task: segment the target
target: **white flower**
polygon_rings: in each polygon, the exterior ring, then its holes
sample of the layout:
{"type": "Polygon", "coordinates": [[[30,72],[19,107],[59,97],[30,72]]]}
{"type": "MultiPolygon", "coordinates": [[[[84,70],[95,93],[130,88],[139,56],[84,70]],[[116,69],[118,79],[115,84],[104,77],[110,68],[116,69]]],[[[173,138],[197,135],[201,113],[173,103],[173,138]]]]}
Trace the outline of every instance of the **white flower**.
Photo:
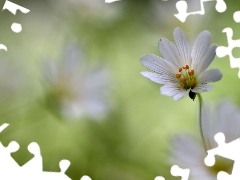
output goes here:
{"type": "Polygon", "coordinates": [[[174,100],[178,100],[189,94],[190,98],[194,99],[197,93],[211,90],[213,86],[211,86],[206,83],[217,81],[221,79],[222,75],[218,69],[214,69],[206,70],[215,57],[217,45],[214,44],[210,47],[211,39],[211,34],[206,30],[200,33],[197,38],[193,47],[192,52],[182,30],[178,27],[179,28],[175,28],[173,35],[176,43],[176,46],[171,42],[163,37],[159,42],[159,50],[164,58],[161,58],[155,55],[151,54],[144,55],[141,59],[142,64],[150,70],[154,71],[156,73],[146,72],[142,72],[141,74],[152,81],[164,85],[160,88],[161,94],[169,96],[173,96],[174,100]]]}
{"type": "MultiPolygon", "coordinates": [[[[188,135],[180,134],[173,139],[173,145],[171,148],[172,155],[171,159],[171,163],[176,164],[184,168],[189,168],[191,173],[190,174],[190,179],[199,180],[210,180],[217,179],[217,175],[219,171],[223,171],[231,173],[232,164],[233,162],[216,156],[217,158],[215,165],[213,167],[209,167],[204,164],[204,159],[207,155],[202,144],[196,139],[188,135]]],[[[225,135],[227,143],[232,141],[240,137],[240,109],[235,107],[230,101],[225,100],[220,103],[214,112],[209,106],[205,106],[202,113],[203,133],[206,143],[208,150],[214,148],[218,146],[214,139],[214,135],[222,131],[225,135]]]]}
{"type": "Polygon", "coordinates": [[[51,62],[47,63],[44,67],[44,74],[46,78],[47,82],[47,100],[48,106],[58,112],[62,115],[68,117],[86,117],[90,118],[97,119],[103,118],[108,109],[107,98],[110,88],[108,81],[108,74],[106,70],[101,67],[97,66],[92,68],[87,67],[75,46],[68,46],[66,52],[64,59],[60,63],[55,62],[51,62]]]}

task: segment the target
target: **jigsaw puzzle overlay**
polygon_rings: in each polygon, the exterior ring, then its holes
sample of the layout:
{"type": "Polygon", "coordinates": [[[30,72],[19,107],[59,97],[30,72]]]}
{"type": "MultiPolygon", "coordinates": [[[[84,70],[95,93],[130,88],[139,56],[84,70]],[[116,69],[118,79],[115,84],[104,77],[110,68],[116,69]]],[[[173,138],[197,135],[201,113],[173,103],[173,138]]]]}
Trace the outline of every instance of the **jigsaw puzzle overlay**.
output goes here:
{"type": "MultiPolygon", "coordinates": [[[[181,180],[188,180],[190,172],[190,170],[188,169],[183,169],[176,165],[174,165],[171,167],[171,171],[170,171],[172,176],[179,177],[179,176],[182,177],[181,180]]],[[[154,180],[165,180],[165,178],[161,176],[157,176],[154,180]]]]}
{"type": "Polygon", "coordinates": [[[112,3],[117,1],[121,1],[119,0],[105,0],[105,3],[112,3]]]}
{"type": "MultiPolygon", "coordinates": [[[[28,150],[34,157],[22,166],[18,166],[20,165],[12,158],[11,153],[13,153],[19,150],[20,146],[19,145],[16,141],[13,141],[9,143],[7,147],[4,147],[0,141],[0,168],[1,172],[0,175],[0,179],[9,180],[17,179],[22,180],[55,180],[71,180],[65,173],[69,166],[70,166],[70,162],[67,160],[62,160],[59,162],[60,172],[49,172],[43,171],[43,163],[40,149],[39,145],[35,142],[30,143],[28,146],[28,150]]],[[[5,123],[5,124],[1,125],[0,128],[0,132],[1,132],[10,125],[5,123]]],[[[91,180],[91,178],[87,176],[83,176],[80,180],[91,180]]]]}
{"type": "MultiPolygon", "coordinates": [[[[240,47],[240,39],[234,40],[232,39],[233,35],[233,31],[232,28],[228,27],[227,27],[222,30],[223,33],[227,33],[226,34],[228,45],[228,47],[220,46],[216,49],[216,55],[221,58],[227,56],[228,54],[230,62],[230,67],[233,68],[239,68],[238,76],[240,79],[240,58],[234,58],[232,52],[233,49],[237,47],[240,47]]],[[[240,11],[237,11],[233,14],[233,18],[236,23],[239,23],[240,21],[240,11]]]]}
{"type": "MultiPolygon", "coordinates": [[[[16,15],[17,11],[18,10],[23,13],[25,14],[30,12],[30,10],[21,6],[18,5],[7,0],[6,0],[3,7],[2,12],[3,10],[7,10],[9,11],[13,14],[16,15]]],[[[17,23],[14,22],[11,27],[12,31],[16,33],[20,33],[22,31],[22,27],[21,24],[17,23]]],[[[2,49],[6,51],[7,51],[7,47],[3,44],[0,44],[0,50],[2,49]]]]}
{"type": "MultiPolygon", "coordinates": [[[[233,68],[239,68],[238,76],[240,79],[240,58],[234,58],[232,52],[232,50],[236,47],[240,47],[240,39],[234,40],[232,39],[233,33],[233,32],[232,28],[228,27],[227,27],[221,31],[226,34],[228,45],[228,47],[220,46],[216,49],[216,55],[220,58],[224,57],[228,55],[229,57],[230,63],[230,67],[233,68]]],[[[183,0],[181,0],[176,3],[176,9],[178,10],[178,14],[173,15],[181,21],[181,22],[185,22],[187,17],[191,15],[205,15],[204,2],[210,1],[214,1],[212,0],[200,0],[201,8],[201,10],[200,11],[192,12],[187,12],[187,2],[183,0]]],[[[216,3],[215,9],[220,13],[222,13],[226,11],[227,7],[225,2],[223,1],[225,0],[213,0],[217,2],[216,3]]],[[[240,21],[240,11],[236,11],[233,15],[233,18],[236,23],[239,23],[240,21]]]]}
{"type": "MultiPolygon", "coordinates": [[[[0,179],[9,180],[17,179],[22,180],[56,180],[71,180],[65,173],[69,166],[70,166],[70,162],[67,160],[62,160],[59,162],[60,172],[47,172],[43,171],[43,163],[40,149],[39,145],[35,142],[30,143],[28,146],[28,150],[34,157],[22,166],[21,166],[12,158],[11,154],[19,150],[20,146],[16,141],[11,141],[5,148],[0,141],[0,168],[1,172],[0,175],[0,179]]],[[[7,10],[16,16],[17,10],[23,13],[27,13],[31,11],[28,9],[6,0],[2,10],[7,10]]],[[[13,23],[11,27],[13,32],[18,33],[22,31],[22,26],[18,23],[13,23]]],[[[0,133],[10,125],[6,123],[0,126],[0,133]]],[[[0,49],[7,51],[7,47],[3,44],[0,44],[0,49]]],[[[80,180],[91,180],[91,178],[87,176],[83,176],[80,180]]]]}
{"type": "MultiPolygon", "coordinates": [[[[199,11],[191,12],[187,12],[187,7],[188,9],[187,2],[183,0],[181,0],[176,3],[176,9],[177,9],[179,13],[174,15],[177,18],[182,22],[185,22],[187,17],[190,15],[197,15],[195,14],[203,15],[205,14],[204,3],[205,2],[212,1],[214,0],[200,0],[201,8],[199,11]]],[[[225,2],[223,1],[225,0],[215,0],[216,2],[216,4],[215,8],[217,11],[221,13],[226,11],[227,7],[225,2]]]]}
{"type": "MultiPolygon", "coordinates": [[[[28,146],[28,150],[34,157],[22,166],[21,166],[12,158],[11,154],[18,151],[20,147],[16,141],[11,141],[5,148],[0,141],[0,167],[1,171],[0,175],[0,179],[9,180],[16,179],[33,180],[31,179],[40,180],[44,179],[55,180],[53,179],[62,180],[71,180],[65,173],[69,167],[71,163],[67,160],[62,160],[59,162],[60,172],[51,172],[43,171],[43,166],[41,152],[39,145],[35,142],[30,143],[28,146]]],[[[229,143],[225,143],[225,137],[223,133],[219,133],[215,135],[215,139],[218,144],[218,147],[207,151],[207,155],[204,161],[207,166],[213,166],[215,162],[215,156],[218,155],[231,160],[235,162],[233,167],[232,174],[227,173],[222,171],[218,173],[217,178],[219,180],[235,180],[240,179],[240,138],[237,139],[229,143]]],[[[233,30],[227,26],[222,32],[226,33],[227,38],[228,42],[228,47],[221,46],[217,48],[216,53],[218,57],[223,57],[228,55],[230,59],[230,64],[231,68],[240,68],[240,58],[233,58],[232,52],[233,48],[240,47],[240,40],[232,40],[233,30]]],[[[176,3],[176,7],[179,13],[174,15],[177,18],[182,22],[185,22],[187,17],[190,15],[204,15],[205,13],[204,6],[203,2],[212,1],[214,0],[201,0],[201,10],[196,12],[187,12],[187,5],[186,1],[182,0],[176,3]]],[[[2,10],[8,10],[16,16],[17,10],[23,13],[27,14],[31,10],[25,8],[6,0],[4,6],[2,10]]],[[[181,177],[182,180],[188,180],[190,173],[190,169],[183,169],[176,165],[171,166],[171,172],[172,176],[181,177]]],[[[215,0],[216,4],[215,9],[220,13],[225,12],[227,8],[226,3],[222,0],[215,0]]],[[[11,27],[13,32],[18,33],[22,31],[22,26],[18,23],[13,23],[11,27]]],[[[240,11],[234,12],[233,18],[236,23],[240,23],[240,11]]],[[[0,126],[0,133],[10,125],[6,123],[0,126]]],[[[83,176],[80,180],[91,180],[90,176],[83,176]]],[[[7,47],[0,43],[0,49],[7,51],[7,47]]],[[[154,180],[165,180],[165,178],[161,176],[157,176],[154,180]]],[[[106,3],[110,3],[115,2],[121,0],[105,0],[106,3]]],[[[240,70],[238,75],[240,79],[240,70]]]]}
{"type": "Polygon", "coordinates": [[[208,154],[204,160],[205,164],[208,166],[213,166],[215,162],[215,155],[219,155],[220,156],[234,161],[233,170],[232,168],[232,173],[230,176],[228,173],[221,171],[218,173],[217,178],[219,180],[236,180],[240,179],[240,138],[237,139],[229,143],[225,143],[225,137],[223,133],[217,133],[214,138],[218,145],[218,147],[207,151],[208,154]]]}

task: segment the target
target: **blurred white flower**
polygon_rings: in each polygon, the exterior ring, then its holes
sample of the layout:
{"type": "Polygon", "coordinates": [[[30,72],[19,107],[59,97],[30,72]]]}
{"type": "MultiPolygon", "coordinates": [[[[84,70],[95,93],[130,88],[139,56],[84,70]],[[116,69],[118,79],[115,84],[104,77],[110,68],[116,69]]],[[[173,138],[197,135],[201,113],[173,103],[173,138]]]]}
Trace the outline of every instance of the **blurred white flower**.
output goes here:
{"type": "Polygon", "coordinates": [[[211,38],[211,34],[206,30],[200,33],[196,40],[194,45],[192,51],[191,51],[188,43],[184,34],[179,27],[175,29],[173,34],[177,47],[170,41],[164,38],[161,39],[159,43],[159,49],[163,57],[161,58],[152,54],[144,55],[141,59],[142,64],[150,70],[154,71],[156,73],[146,72],[142,72],[141,74],[152,81],[164,85],[160,88],[161,94],[169,96],[173,96],[174,100],[178,100],[189,94],[189,97],[194,100],[196,93],[200,93],[206,91],[211,90],[213,86],[211,86],[206,83],[217,81],[221,79],[222,75],[218,69],[214,69],[206,70],[215,57],[217,45],[213,44],[210,48],[211,38]]]}
{"type": "Polygon", "coordinates": [[[108,110],[108,101],[107,96],[109,92],[110,88],[108,81],[108,72],[100,66],[89,67],[84,63],[83,58],[80,54],[79,50],[74,46],[72,45],[67,47],[64,59],[60,62],[49,62],[45,64],[44,69],[44,74],[46,78],[47,88],[47,102],[49,106],[62,115],[68,117],[85,117],[95,119],[100,119],[104,117],[108,110]]]}
{"type": "MultiPolygon", "coordinates": [[[[204,164],[204,159],[207,154],[205,151],[204,146],[196,139],[188,135],[184,134],[180,134],[173,139],[173,145],[171,148],[171,163],[176,164],[182,167],[190,169],[190,179],[212,180],[216,179],[218,171],[223,171],[231,173],[233,162],[216,156],[216,162],[213,167],[209,167],[204,164]]],[[[216,109],[217,110],[213,110],[208,106],[204,106],[202,114],[203,133],[206,143],[208,150],[214,148],[218,146],[214,139],[214,135],[222,131],[225,135],[227,143],[232,141],[240,137],[240,109],[235,107],[230,101],[225,100],[220,103],[216,109]]]]}

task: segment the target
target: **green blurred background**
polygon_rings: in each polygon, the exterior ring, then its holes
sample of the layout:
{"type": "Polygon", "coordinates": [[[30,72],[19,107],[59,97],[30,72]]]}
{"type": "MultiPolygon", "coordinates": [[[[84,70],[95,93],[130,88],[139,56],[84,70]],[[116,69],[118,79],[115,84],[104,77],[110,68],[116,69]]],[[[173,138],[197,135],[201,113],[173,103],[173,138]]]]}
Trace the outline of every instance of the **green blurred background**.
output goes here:
{"type": "MultiPolygon", "coordinates": [[[[204,30],[208,30],[212,35],[212,43],[227,46],[227,37],[222,31],[225,27],[230,27],[234,30],[233,39],[240,39],[239,25],[233,21],[233,12],[240,10],[240,2],[236,0],[226,1],[227,11],[219,14],[215,9],[215,1],[205,3],[205,15],[189,16],[184,24],[172,15],[177,13],[175,5],[177,1],[145,0],[125,0],[109,4],[104,3],[103,0],[60,0],[56,1],[44,0],[39,1],[23,0],[11,0],[15,3],[29,9],[31,13],[25,14],[18,12],[16,16],[5,10],[1,12],[1,25],[0,42],[8,47],[8,52],[0,51],[1,62],[0,73],[0,123],[10,123],[9,127],[0,134],[1,141],[5,147],[14,140],[20,144],[20,150],[12,155],[21,166],[32,158],[26,147],[33,141],[39,143],[43,160],[43,167],[45,171],[59,171],[59,161],[63,159],[71,160],[71,164],[66,173],[71,179],[79,179],[84,175],[88,175],[94,180],[152,180],[157,176],[164,176],[167,180],[180,178],[170,176],[169,151],[172,137],[177,133],[184,132],[191,134],[200,139],[198,123],[198,100],[193,101],[188,97],[176,102],[170,97],[162,96],[159,92],[160,85],[156,84],[141,76],[139,72],[148,70],[140,62],[140,57],[149,53],[161,56],[158,50],[158,40],[163,37],[173,41],[173,29],[180,26],[192,46],[198,34],[204,30]],[[42,65],[48,58],[58,59],[63,54],[66,44],[73,41],[77,42],[81,47],[89,64],[101,63],[109,69],[112,90],[109,96],[109,101],[112,107],[106,118],[101,121],[93,121],[86,118],[76,121],[72,121],[59,118],[41,104],[45,92],[43,84],[42,65]],[[23,31],[18,34],[11,31],[10,27],[13,22],[22,23],[23,31]]],[[[231,69],[228,57],[220,58],[216,57],[210,67],[219,68],[223,74],[222,80],[213,84],[215,89],[202,95],[205,102],[216,102],[223,98],[229,98],[240,105],[238,69],[231,69]]],[[[190,12],[200,10],[200,0],[188,0],[190,12]]],[[[239,48],[235,48],[233,52],[234,57],[239,58],[240,54],[239,48]]],[[[2,8],[5,2],[0,2],[2,8]]]]}

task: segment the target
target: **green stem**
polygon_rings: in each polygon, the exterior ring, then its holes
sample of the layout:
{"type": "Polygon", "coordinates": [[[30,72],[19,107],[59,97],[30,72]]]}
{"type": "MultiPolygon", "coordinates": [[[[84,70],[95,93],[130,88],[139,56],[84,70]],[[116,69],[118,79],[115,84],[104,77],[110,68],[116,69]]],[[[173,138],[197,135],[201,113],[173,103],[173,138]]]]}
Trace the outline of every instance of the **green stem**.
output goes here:
{"type": "Polygon", "coordinates": [[[207,148],[205,139],[203,133],[203,131],[202,126],[203,128],[202,123],[202,111],[203,101],[201,96],[199,93],[197,94],[199,101],[199,123],[201,136],[203,143],[203,145],[206,152],[207,150],[207,148]]]}

